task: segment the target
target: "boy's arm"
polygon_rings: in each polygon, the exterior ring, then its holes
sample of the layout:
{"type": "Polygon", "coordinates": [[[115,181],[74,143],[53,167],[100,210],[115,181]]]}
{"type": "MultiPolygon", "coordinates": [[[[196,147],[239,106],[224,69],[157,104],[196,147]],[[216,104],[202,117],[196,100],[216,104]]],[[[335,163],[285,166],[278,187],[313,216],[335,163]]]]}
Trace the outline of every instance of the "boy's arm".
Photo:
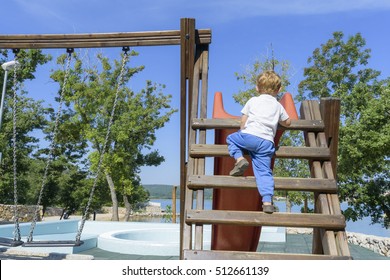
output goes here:
{"type": "Polygon", "coordinates": [[[283,121],[279,121],[279,124],[283,125],[281,126],[286,126],[287,127],[291,125],[291,120],[289,117],[287,120],[283,121]]]}
{"type": "Polygon", "coordinates": [[[241,130],[244,129],[246,123],[248,119],[248,116],[244,114],[243,114],[241,118],[240,127],[241,130]]]}

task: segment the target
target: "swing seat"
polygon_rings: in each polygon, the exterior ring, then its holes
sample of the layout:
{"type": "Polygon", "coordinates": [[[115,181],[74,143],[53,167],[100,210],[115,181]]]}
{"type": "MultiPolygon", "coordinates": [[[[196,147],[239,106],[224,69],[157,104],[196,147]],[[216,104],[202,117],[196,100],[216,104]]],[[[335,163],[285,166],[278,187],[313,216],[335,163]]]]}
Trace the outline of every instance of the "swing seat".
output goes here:
{"type": "Polygon", "coordinates": [[[21,245],[25,242],[22,241],[14,240],[13,239],[0,237],[0,245],[5,246],[12,247],[16,247],[21,245]]]}
{"type": "Polygon", "coordinates": [[[76,247],[81,246],[84,242],[82,241],[66,240],[64,241],[35,241],[27,242],[23,243],[22,247],[76,247]]]}

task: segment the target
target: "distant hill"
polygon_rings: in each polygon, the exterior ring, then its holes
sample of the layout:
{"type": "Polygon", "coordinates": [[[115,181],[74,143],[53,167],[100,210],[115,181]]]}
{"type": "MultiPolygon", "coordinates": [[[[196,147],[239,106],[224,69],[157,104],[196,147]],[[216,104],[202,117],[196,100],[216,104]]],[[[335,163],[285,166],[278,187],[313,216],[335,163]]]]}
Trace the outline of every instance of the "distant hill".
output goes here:
{"type": "MultiPolygon", "coordinates": [[[[148,185],[143,185],[144,188],[149,192],[151,200],[152,199],[171,199],[172,197],[172,191],[173,185],[172,185],[150,184],[148,185]]],[[[205,198],[209,200],[212,196],[212,189],[211,191],[210,189],[205,191],[205,198]]],[[[180,196],[180,189],[178,186],[176,194],[177,198],[181,197],[180,196]]]]}
{"type": "MultiPolygon", "coordinates": [[[[152,184],[150,185],[143,185],[143,186],[150,194],[150,198],[155,199],[168,199],[172,198],[172,191],[173,185],[166,185],[152,184]]],[[[180,194],[180,192],[179,187],[176,194],[178,198],[180,194]]]]}

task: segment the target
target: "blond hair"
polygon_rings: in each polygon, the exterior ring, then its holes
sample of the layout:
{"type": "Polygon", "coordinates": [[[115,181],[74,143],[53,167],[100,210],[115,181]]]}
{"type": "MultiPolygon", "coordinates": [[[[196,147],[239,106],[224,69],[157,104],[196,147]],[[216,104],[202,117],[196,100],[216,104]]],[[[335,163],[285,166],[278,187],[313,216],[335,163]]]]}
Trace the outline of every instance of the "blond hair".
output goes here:
{"type": "Polygon", "coordinates": [[[257,77],[257,83],[256,83],[259,93],[278,93],[281,87],[281,80],[280,76],[273,71],[266,71],[262,73],[257,77]]]}

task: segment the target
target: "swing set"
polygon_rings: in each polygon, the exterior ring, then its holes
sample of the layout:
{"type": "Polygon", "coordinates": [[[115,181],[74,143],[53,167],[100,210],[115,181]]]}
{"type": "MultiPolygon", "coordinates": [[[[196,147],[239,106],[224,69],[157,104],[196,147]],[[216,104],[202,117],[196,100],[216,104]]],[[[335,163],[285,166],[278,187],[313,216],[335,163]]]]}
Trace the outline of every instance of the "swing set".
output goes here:
{"type": "MultiPolygon", "coordinates": [[[[192,81],[191,71],[194,61],[195,50],[194,45],[209,44],[211,40],[211,31],[207,29],[203,30],[195,30],[195,23],[193,19],[181,19],[181,29],[176,31],[129,32],[125,33],[65,34],[25,35],[0,35],[0,49],[12,49],[15,56],[14,61],[5,63],[14,65],[13,70],[13,132],[12,141],[13,145],[14,201],[14,223],[15,227],[13,239],[0,237],[0,245],[12,247],[18,246],[31,247],[53,247],[80,246],[83,242],[81,236],[87,218],[98,180],[115,113],[119,93],[123,83],[123,77],[128,60],[130,47],[147,46],[181,45],[181,51],[181,114],[184,118],[181,123],[181,144],[185,143],[185,132],[186,128],[185,119],[187,112],[186,103],[191,86],[187,86],[187,80],[192,81]],[[53,159],[53,155],[63,101],[64,92],[67,85],[72,57],[75,48],[101,48],[122,47],[123,56],[120,73],[117,80],[114,103],[112,109],[102,150],[86,207],[76,235],[75,240],[45,241],[33,241],[34,230],[39,217],[39,209],[47,180],[49,167],[53,159]],[[17,80],[18,71],[20,67],[18,60],[18,53],[20,49],[52,49],[54,48],[65,48],[68,55],[65,64],[65,73],[60,92],[58,109],[55,118],[49,150],[45,165],[44,172],[29,234],[26,242],[22,242],[19,225],[16,156],[17,129],[16,125],[17,117],[16,111],[18,91],[17,80]]],[[[181,181],[184,182],[185,149],[182,144],[181,152],[181,181]]],[[[5,89],[2,98],[2,108],[4,96],[5,89]]]]}

